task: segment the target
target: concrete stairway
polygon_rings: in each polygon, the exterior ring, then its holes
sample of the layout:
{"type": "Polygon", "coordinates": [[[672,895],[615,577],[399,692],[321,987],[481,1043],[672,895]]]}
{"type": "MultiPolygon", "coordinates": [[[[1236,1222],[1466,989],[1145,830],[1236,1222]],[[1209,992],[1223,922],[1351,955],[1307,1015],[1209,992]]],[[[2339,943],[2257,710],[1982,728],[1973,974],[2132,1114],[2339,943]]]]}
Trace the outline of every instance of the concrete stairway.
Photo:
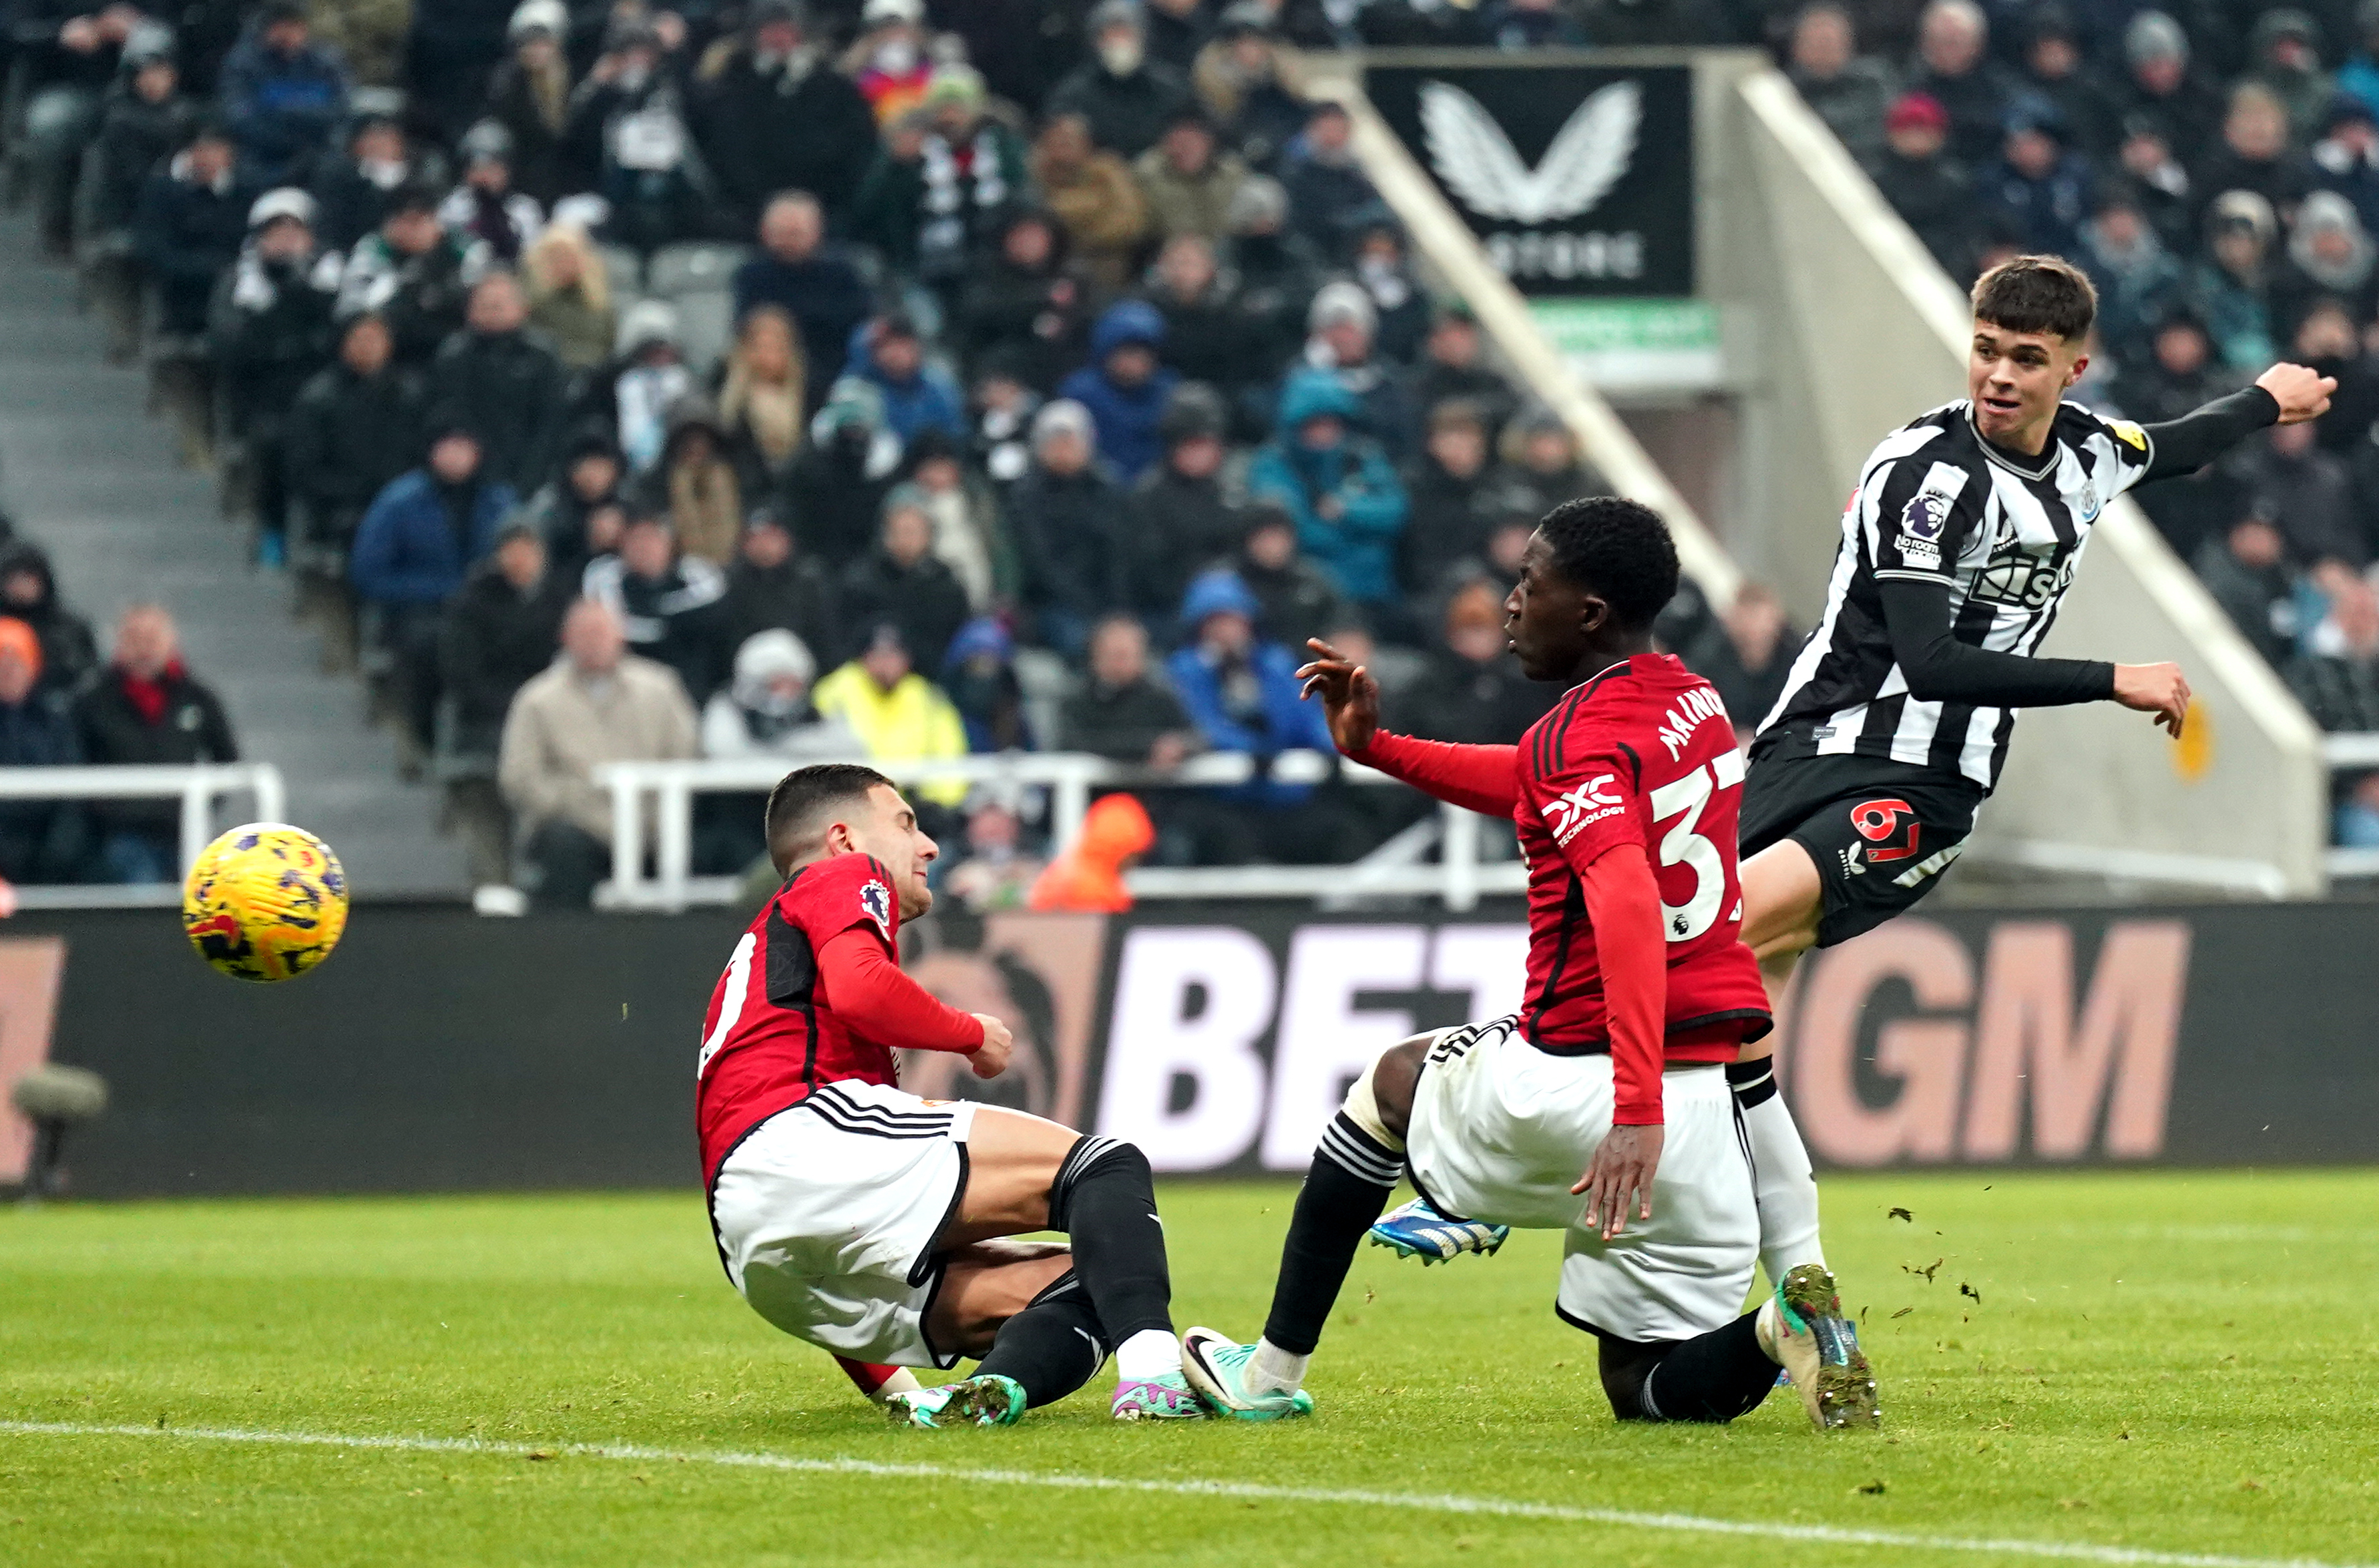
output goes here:
{"type": "Polygon", "coordinates": [[[189,668],[227,703],[244,757],[277,763],[288,782],[288,816],[332,844],[360,898],[464,894],[467,883],[461,846],[437,832],[438,790],[398,779],[391,738],[367,725],[363,692],[353,676],[322,674],[319,640],[292,618],[288,579],[250,566],[245,532],[220,520],[211,479],[178,467],[165,426],[144,416],[144,371],[105,366],[98,323],[78,313],[73,281],[65,269],[38,260],[30,223],[21,212],[0,217],[0,497],[22,534],[50,549],[65,602],[92,621],[105,648],[117,610],[137,599],[157,599],[179,619],[189,668]]]}

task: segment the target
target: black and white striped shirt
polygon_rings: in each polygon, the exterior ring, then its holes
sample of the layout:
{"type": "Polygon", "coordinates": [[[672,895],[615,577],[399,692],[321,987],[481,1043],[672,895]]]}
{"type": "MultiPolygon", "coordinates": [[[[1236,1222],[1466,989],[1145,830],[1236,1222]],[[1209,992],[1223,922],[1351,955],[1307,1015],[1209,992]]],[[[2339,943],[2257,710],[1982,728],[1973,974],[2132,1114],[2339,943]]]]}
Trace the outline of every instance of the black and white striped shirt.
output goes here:
{"type": "MultiPolygon", "coordinates": [[[[1933,410],[1888,436],[1866,459],[1842,520],[1842,536],[1821,620],[1793,662],[1783,693],[1763,724],[1756,755],[1864,754],[1960,775],[1988,790],[1999,777],[2017,706],[2106,695],[2096,689],[2028,696],[2012,703],[1916,699],[1885,620],[1882,584],[1904,581],[1948,591],[1950,637],[1967,647],[2033,658],[2049,630],[2100,512],[2147,475],[2156,454],[2156,434],[2068,403],[2056,415],[2048,444],[2037,459],[2025,459],[1984,441],[1963,400],[1933,410]]],[[[2084,682],[2111,681],[2111,668],[2055,661],[2084,682]]]]}

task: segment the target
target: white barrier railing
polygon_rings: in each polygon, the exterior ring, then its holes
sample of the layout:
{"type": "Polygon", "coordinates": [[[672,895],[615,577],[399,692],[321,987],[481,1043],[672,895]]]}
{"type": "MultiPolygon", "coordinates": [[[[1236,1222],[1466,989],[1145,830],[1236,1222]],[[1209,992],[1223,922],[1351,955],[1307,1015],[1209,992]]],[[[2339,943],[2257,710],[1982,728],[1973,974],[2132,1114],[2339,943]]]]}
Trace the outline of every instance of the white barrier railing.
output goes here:
{"type": "MultiPolygon", "coordinates": [[[[627,910],[670,910],[733,901],[743,879],[732,876],[695,876],[692,871],[692,804],[696,794],[765,792],[787,772],[787,764],[771,758],[612,763],[596,769],[596,781],[611,795],[614,875],[596,895],[602,907],[627,910]]],[[[1456,911],[1473,908],[1480,895],[1523,892],[1526,872],[1518,863],[1483,862],[1479,816],[1447,805],[1436,834],[1441,860],[1423,862],[1407,839],[1364,861],[1335,867],[1260,866],[1135,870],[1127,881],[1141,899],[1357,897],[1365,895],[1437,897],[1456,911]]],[[[1250,781],[1262,765],[1246,754],[1207,754],[1168,770],[1118,763],[1082,754],[1008,753],[900,763],[869,762],[905,786],[953,781],[1008,788],[1042,787],[1050,790],[1053,836],[1060,851],[1076,838],[1093,789],[1227,787],[1250,781]]],[[[1318,783],[1336,773],[1347,782],[1370,786],[1396,782],[1376,771],[1317,751],[1289,751],[1272,757],[1263,776],[1283,783],[1318,783]]]]}
{"type": "MultiPolygon", "coordinates": [[[[213,802],[226,794],[248,793],[254,797],[255,821],[283,821],[285,812],[285,788],[279,769],[268,762],[178,766],[93,766],[0,768],[0,801],[179,799],[178,863],[185,874],[213,836],[213,802]]],[[[28,910],[172,906],[181,902],[182,886],[177,882],[126,885],[17,885],[18,907],[28,910]]]]}
{"type": "MultiPolygon", "coordinates": [[[[2326,734],[2323,739],[2323,756],[2330,770],[2379,768],[2379,732],[2344,732],[2326,734]]],[[[2331,847],[2325,857],[2326,869],[2331,877],[2379,878],[2379,849],[2331,847]]]]}

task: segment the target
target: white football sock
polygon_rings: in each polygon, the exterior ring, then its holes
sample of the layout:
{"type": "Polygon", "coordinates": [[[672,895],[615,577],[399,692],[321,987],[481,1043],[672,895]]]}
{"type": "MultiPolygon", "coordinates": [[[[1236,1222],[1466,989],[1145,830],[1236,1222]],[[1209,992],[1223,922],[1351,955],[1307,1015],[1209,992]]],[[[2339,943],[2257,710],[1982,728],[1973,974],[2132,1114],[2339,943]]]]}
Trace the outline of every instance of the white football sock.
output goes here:
{"type": "Polygon", "coordinates": [[[1743,1107],[1741,1113],[1750,1141],[1757,1176],[1756,1200],[1760,1226],[1760,1260],[1772,1285],[1780,1284],[1790,1268],[1802,1264],[1825,1262],[1819,1241],[1819,1202],[1810,1158],[1792,1116],[1781,1094],[1771,1093],[1757,1104],[1743,1107]]]}
{"type": "Polygon", "coordinates": [[[1180,1351],[1177,1340],[1168,1332],[1146,1328],[1130,1335],[1117,1348],[1116,1362],[1119,1382],[1153,1381],[1180,1371],[1180,1351]]]}
{"type": "Polygon", "coordinates": [[[1274,1393],[1293,1393],[1299,1388],[1310,1360],[1310,1356],[1290,1353],[1279,1348],[1267,1340],[1260,1340],[1254,1355],[1250,1361],[1245,1380],[1248,1393],[1257,1394],[1274,1393]]]}

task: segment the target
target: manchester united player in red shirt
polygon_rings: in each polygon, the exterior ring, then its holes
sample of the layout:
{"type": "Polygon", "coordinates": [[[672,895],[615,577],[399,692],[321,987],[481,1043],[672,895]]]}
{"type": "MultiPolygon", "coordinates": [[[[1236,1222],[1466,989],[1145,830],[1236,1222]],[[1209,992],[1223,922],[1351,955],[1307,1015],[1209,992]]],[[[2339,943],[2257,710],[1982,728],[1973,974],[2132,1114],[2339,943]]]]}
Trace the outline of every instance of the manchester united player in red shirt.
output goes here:
{"type": "Polygon", "coordinates": [[[786,881],[739,941],[708,1006],[697,1064],[697,1128],[714,1233],[730,1282],[771,1323],[833,1354],[903,1425],[1004,1424],[1082,1385],[1115,1351],[1120,1378],[1112,1410],[1119,1419],[1203,1416],[1183,1381],[1170,1319],[1168,1266],[1149,1164],[1138,1148],[1009,1110],[916,1098],[896,1087],[895,1047],[965,1054],[978,1077],[996,1077],[1009,1058],[1010,1034],[997,1019],[948,1007],[898,969],[898,926],[931,907],[925,870],[938,852],[891,781],[871,768],[829,763],[795,770],[772,790],[765,815],[770,856],[786,881]],[[960,1356],[982,1358],[974,1377],[924,1389],[899,1368],[949,1368],[960,1356]],[[1068,1232],[1072,1248],[1002,1239],[1045,1229],[1068,1232]]]}
{"type": "Polygon", "coordinates": [[[1514,651],[1528,676],[1570,688],[1516,747],[1447,745],[1380,732],[1376,683],[1322,643],[1305,673],[1343,752],[1454,803],[1514,819],[1529,869],[1528,986],[1519,1014],[1403,1042],[1359,1079],[1321,1141],[1295,1210],[1263,1339],[1248,1346],[1199,1328],[1184,1336],[1188,1379],[1210,1402],[1249,1419],[1299,1414],[1300,1381],[1357,1245],[1406,1170],[1439,1224],[1564,1229],[1568,1236],[1555,1310],[1599,1339],[1602,1384],[1620,1419],[1727,1421],[1758,1405],[1784,1366],[1819,1429],[1874,1421],[1873,1381],[1840,1324],[1831,1276],[1817,1264],[1793,1271],[1770,1302],[1737,1316],[1755,1272],[1759,1231],[1752,1179],[1722,1067],[1771,1025],[1757,962],[1738,938],[1742,911],[1734,848],[1743,766],[1724,709],[1709,684],[1652,646],[1650,625],[1679,583],[1675,549],[1659,515],[1634,501],[1597,497],[1555,508],[1531,537],[1505,611],[1514,651]]]}

